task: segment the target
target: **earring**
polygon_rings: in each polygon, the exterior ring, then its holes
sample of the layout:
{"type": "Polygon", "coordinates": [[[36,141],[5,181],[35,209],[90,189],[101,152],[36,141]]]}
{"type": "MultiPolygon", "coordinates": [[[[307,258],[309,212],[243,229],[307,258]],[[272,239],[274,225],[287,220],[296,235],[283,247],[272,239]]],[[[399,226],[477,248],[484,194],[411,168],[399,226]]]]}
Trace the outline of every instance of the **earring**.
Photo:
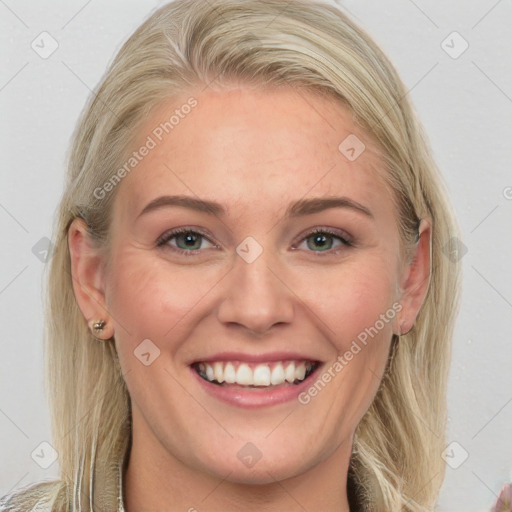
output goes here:
{"type": "Polygon", "coordinates": [[[95,321],[92,324],[93,336],[94,334],[97,339],[102,339],[95,335],[102,332],[106,325],[106,321],[103,319],[99,319],[101,320],[95,321]]]}
{"type": "Polygon", "coordinates": [[[96,330],[103,330],[106,324],[105,320],[101,319],[100,321],[94,322],[93,327],[96,330]]]}

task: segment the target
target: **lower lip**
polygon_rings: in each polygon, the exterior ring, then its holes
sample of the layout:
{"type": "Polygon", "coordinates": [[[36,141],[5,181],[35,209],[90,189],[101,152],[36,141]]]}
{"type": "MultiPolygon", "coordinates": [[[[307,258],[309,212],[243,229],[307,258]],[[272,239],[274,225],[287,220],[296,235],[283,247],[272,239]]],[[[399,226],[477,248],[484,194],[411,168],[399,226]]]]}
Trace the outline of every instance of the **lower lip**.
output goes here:
{"type": "Polygon", "coordinates": [[[268,390],[263,387],[261,389],[255,388],[249,388],[246,390],[239,386],[221,386],[205,380],[190,366],[190,370],[200,384],[209,395],[231,405],[244,408],[255,408],[269,406],[287,402],[298,398],[299,394],[309,388],[319,371],[323,365],[321,363],[305,380],[298,384],[287,384],[268,390]]]}

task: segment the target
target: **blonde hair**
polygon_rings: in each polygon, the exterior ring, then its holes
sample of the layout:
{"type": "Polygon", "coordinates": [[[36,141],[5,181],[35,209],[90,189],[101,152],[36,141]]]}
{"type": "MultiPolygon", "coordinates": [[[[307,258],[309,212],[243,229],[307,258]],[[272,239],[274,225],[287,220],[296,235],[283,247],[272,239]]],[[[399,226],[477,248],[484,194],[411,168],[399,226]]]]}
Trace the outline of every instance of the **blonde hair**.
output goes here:
{"type": "Polygon", "coordinates": [[[114,510],[118,491],[117,466],[126,462],[131,440],[130,402],[113,342],[97,342],[89,330],[73,293],[67,230],[73,218],[84,217],[99,246],[106,247],[114,192],[99,200],[92,192],[110,179],[114,170],[119,168],[131,139],[152,108],[164,100],[200,84],[242,82],[259,86],[290,86],[331,96],[348,107],[361,127],[377,141],[382,151],[389,184],[393,190],[399,214],[398,224],[405,255],[414,246],[419,218],[428,217],[433,221],[431,277],[427,295],[412,330],[399,340],[394,334],[387,370],[373,402],[356,429],[349,474],[349,489],[364,510],[421,512],[433,509],[444,477],[445,465],[441,455],[445,447],[446,395],[454,322],[459,303],[460,271],[458,263],[444,252],[459,231],[428,144],[408,99],[407,92],[391,63],[366,33],[337,8],[324,3],[302,0],[208,0],[176,0],[153,13],[123,45],[84,111],[76,131],[69,160],[67,185],[57,213],[54,237],[55,251],[49,267],[47,318],[45,346],[47,389],[51,404],[53,440],[59,455],[61,478],[58,482],[44,482],[12,495],[6,510],[20,511],[30,507],[45,493],[55,499],[53,511],[114,510]]]}

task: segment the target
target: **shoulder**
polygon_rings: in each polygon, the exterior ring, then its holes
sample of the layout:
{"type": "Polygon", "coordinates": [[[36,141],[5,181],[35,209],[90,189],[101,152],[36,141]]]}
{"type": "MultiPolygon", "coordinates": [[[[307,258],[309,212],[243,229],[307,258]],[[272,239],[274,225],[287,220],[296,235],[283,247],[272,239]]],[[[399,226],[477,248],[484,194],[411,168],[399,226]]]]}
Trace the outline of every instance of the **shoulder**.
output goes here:
{"type": "Polygon", "coordinates": [[[62,486],[62,482],[59,480],[41,482],[17,489],[0,498],[0,512],[52,512],[53,504],[62,486]]]}

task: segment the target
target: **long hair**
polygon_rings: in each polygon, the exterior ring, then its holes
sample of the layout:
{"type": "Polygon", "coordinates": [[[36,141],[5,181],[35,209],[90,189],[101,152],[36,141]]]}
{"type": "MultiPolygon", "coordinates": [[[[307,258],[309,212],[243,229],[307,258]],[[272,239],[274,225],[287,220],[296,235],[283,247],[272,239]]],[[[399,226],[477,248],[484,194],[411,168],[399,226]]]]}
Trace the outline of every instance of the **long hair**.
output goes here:
{"type": "Polygon", "coordinates": [[[457,258],[450,257],[449,248],[459,231],[442,179],[432,157],[430,147],[408,99],[407,91],[390,62],[369,36],[336,7],[321,2],[302,0],[177,0],[156,10],[122,46],[81,115],[69,154],[66,187],[56,214],[53,238],[55,249],[48,269],[45,344],[46,387],[51,407],[53,443],[59,455],[61,474],[59,481],[40,483],[13,495],[6,510],[20,511],[32,506],[40,496],[52,494],[54,512],[116,510],[118,466],[126,462],[131,442],[131,405],[114,344],[95,341],[79,308],[73,291],[67,231],[72,219],[83,217],[97,243],[108,251],[108,233],[115,190],[100,199],[94,191],[108,181],[125,160],[130,141],[154,106],[197,85],[220,86],[237,82],[265,87],[287,87],[328,95],[349,108],[358,124],[379,143],[386,173],[397,206],[401,249],[406,256],[414,246],[418,219],[429,217],[432,221],[431,276],[427,295],[412,330],[399,339],[394,334],[386,372],[373,402],[356,428],[349,472],[349,487],[361,509],[379,512],[425,512],[435,505],[444,476],[445,464],[441,455],[444,449],[447,411],[446,396],[453,330],[459,302],[460,270],[457,258]]]}

